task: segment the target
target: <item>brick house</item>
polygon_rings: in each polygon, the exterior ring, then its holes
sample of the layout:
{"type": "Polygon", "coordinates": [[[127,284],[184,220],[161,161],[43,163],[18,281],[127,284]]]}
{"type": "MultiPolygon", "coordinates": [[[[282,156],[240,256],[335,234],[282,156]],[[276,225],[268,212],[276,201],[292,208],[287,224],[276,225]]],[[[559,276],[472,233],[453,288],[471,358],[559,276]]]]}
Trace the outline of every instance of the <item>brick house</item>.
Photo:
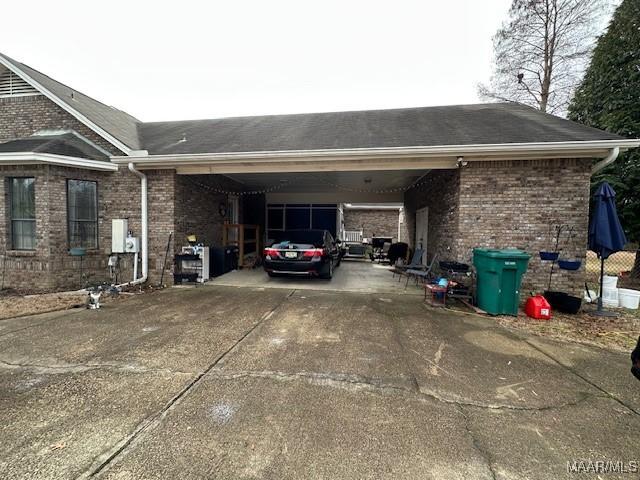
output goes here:
{"type": "MultiPolygon", "coordinates": [[[[171,269],[173,256],[191,232],[207,245],[220,245],[224,222],[260,224],[267,239],[271,231],[286,228],[330,228],[337,234],[339,203],[400,203],[404,219],[398,236],[416,244],[416,212],[429,211],[421,238],[429,254],[469,263],[473,246],[520,247],[534,254],[524,288],[543,289],[546,273],[535,252],[549,248],[549,224],[572,223],[575,235],[565,253],[580,260],[586,257],[589,181],[595,159],[612,162],[620,151],[639,146],[640,142],[593,129],[513,103],[486,104],[388,110],[230,118],[207,120],[145,123],[124,112],[104,104],[4,55],[0,57],[0,257],[3,286],[33,290],[57,290],[78,287],[80,259],[69,252],[79,246],[86,250],[81,267],[95,280],[105,279],[114,219],[127,219],[132,234],[142,240],[138,280],[157,282],[164,263],[171,269]],[[170,232],[169,257],[164,257],[170,232]]],[[[377,231],[398,231],[398,215],[393,219],[355,220],[377,231]]],[[[558,278],[561,287],[571,291],[581,288],[584,270],[558,278]]],[[[124,255],[121,264],[121,280],[133,279],[133,257],[124,255]]]]}

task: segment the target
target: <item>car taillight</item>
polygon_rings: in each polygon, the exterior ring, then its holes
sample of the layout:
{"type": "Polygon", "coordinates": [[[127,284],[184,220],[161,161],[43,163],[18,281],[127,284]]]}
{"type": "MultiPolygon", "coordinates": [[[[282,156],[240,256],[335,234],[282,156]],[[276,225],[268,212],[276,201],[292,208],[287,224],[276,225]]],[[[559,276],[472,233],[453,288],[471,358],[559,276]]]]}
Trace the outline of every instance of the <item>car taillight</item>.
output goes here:
{"type": "Polygon", "coordinates": [[[278,256],[278,250],[271,248],[265,248],[264,250],[264,254],[265,256],[276,257],[278,256]]]}
{"type": "Polygon", "coordinates": [[[313,249],[311,250],[305,250],[303,254],[304,257],[309,258],[320,257],[323,255],[324,251],[323,249],[313,249]]]}

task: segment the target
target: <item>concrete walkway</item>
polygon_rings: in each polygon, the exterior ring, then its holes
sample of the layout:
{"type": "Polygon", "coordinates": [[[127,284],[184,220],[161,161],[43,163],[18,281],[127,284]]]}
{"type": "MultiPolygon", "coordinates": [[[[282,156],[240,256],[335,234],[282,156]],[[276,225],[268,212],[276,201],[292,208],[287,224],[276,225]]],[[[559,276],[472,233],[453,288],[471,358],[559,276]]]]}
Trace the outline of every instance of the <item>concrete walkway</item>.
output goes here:
{"type": "MultiPolygon", "coordinates": [[[[81,310],[0,321],[0,478],[97,478],[120,479],[284,478],[520,479],[597,478],[567,473],[567,462],[583,460],[638,461],[640,422],[640,383],[631,376],[626,355],[517,335],[497,326],[491,319],[430,309],[414,295],[343,293],[295,289],[211,286],[204,288],[177,288],[112,303],[99,311],[81,310]]],[[[606,475],[602,478],[636,478],[631,475],[606,475]]]]}

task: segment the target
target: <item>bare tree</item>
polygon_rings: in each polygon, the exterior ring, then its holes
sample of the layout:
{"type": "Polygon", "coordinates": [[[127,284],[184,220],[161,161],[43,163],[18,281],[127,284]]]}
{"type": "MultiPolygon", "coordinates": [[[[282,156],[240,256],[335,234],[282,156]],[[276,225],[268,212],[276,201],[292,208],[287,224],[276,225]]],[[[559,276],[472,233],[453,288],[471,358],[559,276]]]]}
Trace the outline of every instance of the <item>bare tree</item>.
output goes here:
{"type": "Polygon", "coordinates": [[[509,18],[494,36],[494,70],[489,86],[479,85],[479,95],[485,99],[520,102],[550,113],[564,115],[573,92],[582,76],[592,49],[600,17],[604,9],[605,0],[513,0],[509,12],[509,18]]]}

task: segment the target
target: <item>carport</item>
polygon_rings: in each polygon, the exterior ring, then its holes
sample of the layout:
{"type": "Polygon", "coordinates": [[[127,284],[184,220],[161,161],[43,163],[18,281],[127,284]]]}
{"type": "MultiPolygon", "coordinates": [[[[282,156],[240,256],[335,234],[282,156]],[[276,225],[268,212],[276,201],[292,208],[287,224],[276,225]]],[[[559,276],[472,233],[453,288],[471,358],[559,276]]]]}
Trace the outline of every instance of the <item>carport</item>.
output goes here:
{"type": "MultiPolygon", "coordinates": [[[[473,247],[522,248],[533,255],[523,286],[526,290],[544,290],[548,271],[536,255],[547,248],[549,226],[571,220],[575,238],[563,253],[574,259],[584,259],[586,254],[589,185],[594,159],[603,159],[594,169],[614,161],[620,151],[636,146],[638,142],[590,128],[513,103],[504,103],[387,110],[268,116],[141,124],[140,133],[145,150],[112,159],[116,164],[127,165],[148,180],[148,234],[149,277],[156,280],[161,271],[169,232],[174,232],[169,250],[169,263],[188,233],[195,233],[207,244],[221,244],[223,223],[258,224],[268,231],[284,227],[287,221],[314,224],[314,214],[323,227],[333,222],[327,211],[343,202],[403,202],[406,241],[412,247],[421,242],[428,255],[470,264],[473,247]]],[[[580,271],[557,274],[555,288],[577,293],[584,285],[584,265],[580,271]]]]}
{"type": "MultiPolygon", "coordinates": [[[[269,245],[279,232],[292,229],[326,229],[337,239],[344,239],[345,229],[344,217],[346,209],[354,204],[364,204],[380,208],[387,206],[396,206],[387,231],[393,231],[392,240],[412,243],[404,221],[400,222],[399,206],[404,200],[404,193],[422,181],[430,170],[416,169],[398,170],[328,171],[296,172],[204,174],[194,171],[177,173],[188,183],[203,190],[227,196],[227,201],[238,203],[232,209],[231,223],[240,223],[259,226],[262,234],[262,245],[269,245]]],[[[269,278],[262,269],[243,269],[230,272],[210,281],[215,285],[293,288],[361,292],[373,292],[420,293],[413,289],[405,289],[405,283],[392,278],[389,265],[365,259],[344,259],[330,281],[313,278],[269,278]]]]}

